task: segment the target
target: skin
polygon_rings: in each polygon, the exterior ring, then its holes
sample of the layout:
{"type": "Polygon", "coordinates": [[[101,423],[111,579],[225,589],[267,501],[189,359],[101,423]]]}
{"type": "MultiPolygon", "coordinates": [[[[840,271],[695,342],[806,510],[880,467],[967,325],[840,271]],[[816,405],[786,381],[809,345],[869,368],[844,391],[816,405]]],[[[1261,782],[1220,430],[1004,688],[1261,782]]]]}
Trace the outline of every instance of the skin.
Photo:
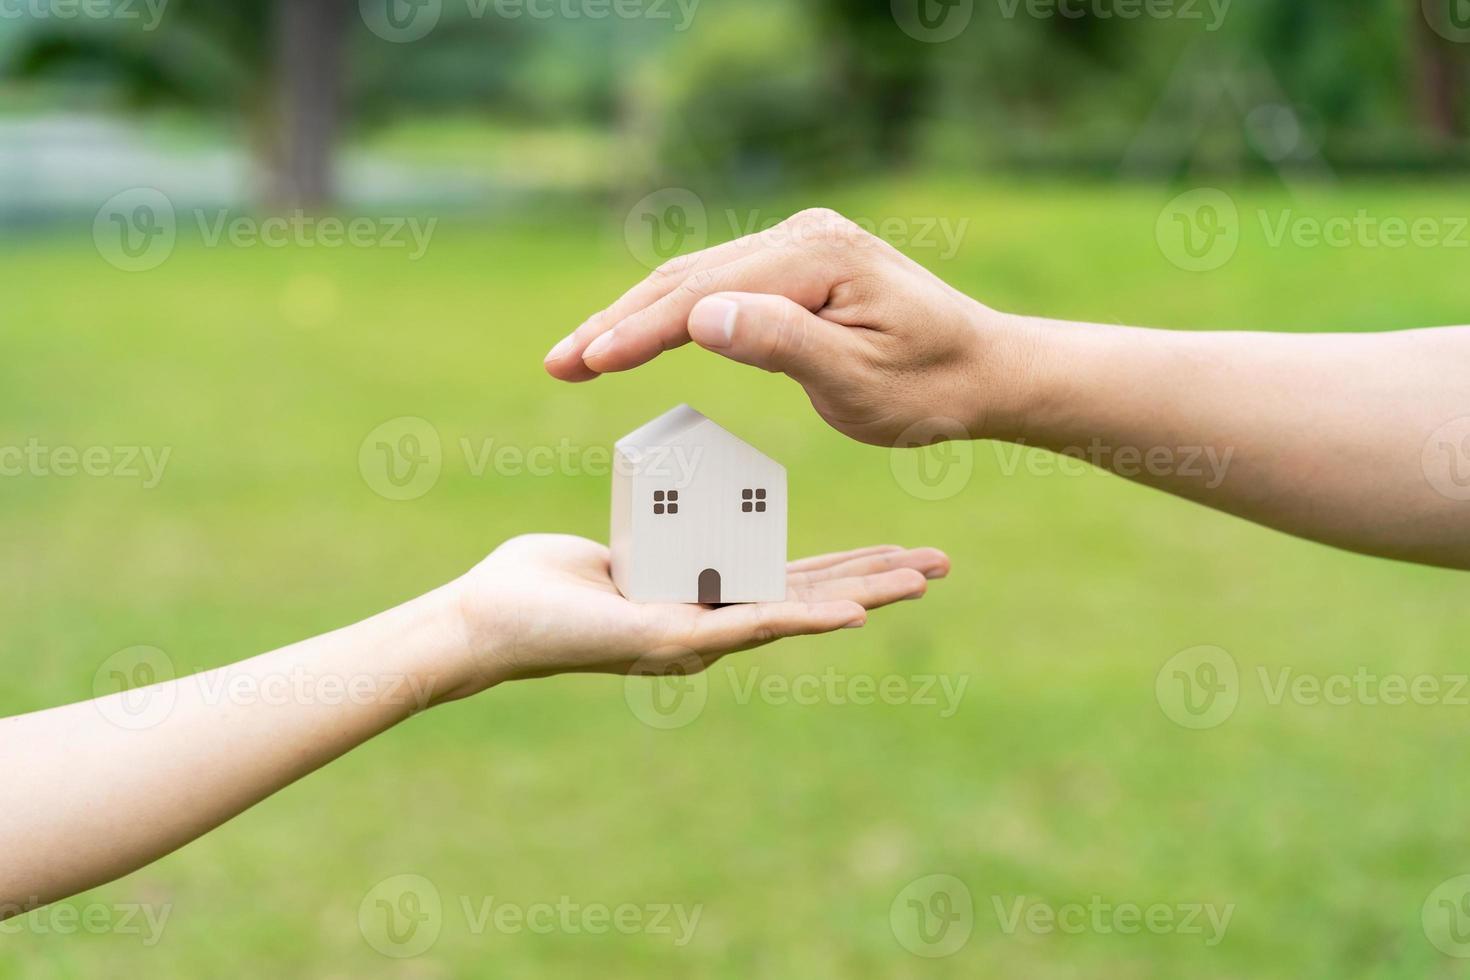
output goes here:
{"type": "Polygon", "coordinates": [[[1470,326],[1371,334],[1200,333],[1064,322],[1000,313],[956,290],[893,248],[830,210],[801,212],[776,228],[670,261],[560,342],[546,358],[546,370],[561,380],[577,382],[631,369],[689,341],[732,360],[788,375],[804,388],[815,410],[832,427],[856,440],[880,446],[912,446],[956,438],[991,438],[1066,453],[1160,489],[1291,534],[1362,553],[1463,569],[1470,563],[1470,326]]]}
{"type": "Polygon", "coordinates": [[[457,581],[363,622],[207,673],[0,721],[0,744],[28,746],[8,757],[0,799],[0,918],[9,917],[125,875],[175,850],[275,792],[425,708],[477,694],[509,681],[574,672],[657,674],[698,672],[726,655],[789,637],[863,626],[868,610],[924,595],[929,580],[946,576],[950,561],[941,551],[880,546],[792,562],[788,567],[788,596],[785,602],[719,607],[630,603],[613,586],[605,546],[570,536],[534,535],[512,539],[457,581]],[[270,684],[304,676],[311,683],[286,687],[288,697],[272,696],[270,684]]]}

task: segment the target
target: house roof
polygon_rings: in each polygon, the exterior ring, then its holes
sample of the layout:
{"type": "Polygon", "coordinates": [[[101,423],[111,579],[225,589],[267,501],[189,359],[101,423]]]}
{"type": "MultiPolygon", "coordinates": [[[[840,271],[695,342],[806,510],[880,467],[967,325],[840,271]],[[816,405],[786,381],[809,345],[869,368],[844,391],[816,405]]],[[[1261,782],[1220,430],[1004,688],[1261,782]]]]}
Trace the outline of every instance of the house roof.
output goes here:
{"type": "Polygon", "coordinates": [[[705,442],[722,441],[734,444],[779,468],[778,464],[756,448],[689,406],[685,404],[669,410],[615,442],[615,449],[626,456],[635,456],[640,451],[654,450],[696,440],[705,442]]]}
{"type": "Polygon", "coordinates": [[[706,417],[686,404],[682,404],[657,417],[619,439],[614,446],[618,449],[667,446],[676,438],[700,423],[711,421],[706,417]]]}

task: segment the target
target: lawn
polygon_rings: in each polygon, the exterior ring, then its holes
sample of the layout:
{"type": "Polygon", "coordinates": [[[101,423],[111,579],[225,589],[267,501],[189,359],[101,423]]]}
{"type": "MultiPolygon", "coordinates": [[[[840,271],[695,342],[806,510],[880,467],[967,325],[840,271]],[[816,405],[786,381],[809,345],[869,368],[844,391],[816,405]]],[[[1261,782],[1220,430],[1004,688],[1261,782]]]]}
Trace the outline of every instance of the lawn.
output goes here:
{"type": "MultiPolygon", "coordinates": [[[[209,247],[188,233],[160,269],[125,274],[98,258],[88,220],[43,238],[0,243],[0,446],[168,447],[168,470],[154,489],[126,476],[0,478],[0,716],[90,696],[99,666],[117,650],[144,644],[164,650],[180,673],[222,664],[362,617],[456,576],[506,537],[533,530],[606,537],[609,483],[595,464],[612,439],[686,400],[788,465],[792,555],[885,541],[945,547],[955,570],[926,600],[877,613],[865,630],[789,643],[716,667],[699,717],[668,731],[643,724],[616,678],[578,677],[515,685],[420,716],[156,865],[66,904],[113,925],[91,934],[46,911],[0,926],[0,976],[650,977],[1405,978],[1466,975],[1427,938],[1420,911],[1438,884],[1470,870],[1470,787],[1456,770],[1470,709],[1465,703],[1317,705],[1269,696],[1280,675],[1464,675],[1466,579],[1297,542],[1101,474],[1049,473],[987,443],[953,449],[959,491],[934,501],[913,492],[903,459],[846,441],[819,423],[794,384],[685,348],[634,374],[567,388],[543,375],[542,352],[641,273],[622,241],[623,214],[558,206],[546,214],[442,221],[420,261],[395,250],[209,247]],[[1175,725],[1156,699],[1154,679],[1170,656],[1202,644],[1225,648],[1240,667],[1239,706],[1226,723],[1202,731],[1175,725]],[[384,500],[359,472],[359,448],[374,426],[405,415],[429,420],[444,446],[439,481],[415,501],[384,500]],[[405,873],[425,878],[441,901],[435,944],[416,958],[386,958],[365,938],[358,915],[379,882],[405,873]],[[900,942],[910,883],[935,873],[956,877],[972,900],[968,940],[948,958],[916,956],[900,942]],[[678,928],[594,931],[596,909],[698,908],[692,938],[678,928]],[[482,916],[487,906],[571,908],[549,933],[482,916]],[[549,476],[517,471],[514,454],[548,446],[576,462],[549,476]],[[1180,926],[1124,932],[1114,912],[1156,906],[1180,926]],[[168,917],[155,946],[120,919],[136,903],[168,917]],[[782,697],[780,684],[826,673],[842,696],[782,697]],[[1231,916],[1222,936],[1181,919],[1196,905],[1231,916]],[[854,704],[863,678],[915,696],[854,704]],[[1045,928],[1047,909],[1075,924],[1082,929],[1045,928]],[[946,711],[942,683],[963,696],[946,711]]],[[[930,180],[857,186],[811,198],[740,202],[768,217],[820,202],[862,217],[967,220],[957,254],[917,241],[908,250],[948,280],[1003,310],[1191,329],[1372,330],[1466,321],[1470,298],[1465,249],[1275,246],[1255,214],[1446,217],[1464,209],[1463,188],[1348,184],[1295,200],[1268,186],[1234,192],[1244,218],[1239,254],[1215,272],[1184,272],[1165,259],[1154,230],[1170,190],[930,180]]]]}

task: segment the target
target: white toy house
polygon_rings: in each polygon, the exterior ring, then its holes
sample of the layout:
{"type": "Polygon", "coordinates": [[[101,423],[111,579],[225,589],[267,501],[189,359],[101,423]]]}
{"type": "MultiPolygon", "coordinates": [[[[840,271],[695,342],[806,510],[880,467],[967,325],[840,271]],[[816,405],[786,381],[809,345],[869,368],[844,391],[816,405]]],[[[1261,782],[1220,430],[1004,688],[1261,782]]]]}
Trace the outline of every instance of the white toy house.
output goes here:
{"type": "Polygon", "coordinates": [[[786,469],[687,405],[680,405],[639,428],[615,443],[612,496],[611,559],[613,579],[624,596],[636,602],[743,603],[785,600],[786,592],[787,486],[786,469]]]}

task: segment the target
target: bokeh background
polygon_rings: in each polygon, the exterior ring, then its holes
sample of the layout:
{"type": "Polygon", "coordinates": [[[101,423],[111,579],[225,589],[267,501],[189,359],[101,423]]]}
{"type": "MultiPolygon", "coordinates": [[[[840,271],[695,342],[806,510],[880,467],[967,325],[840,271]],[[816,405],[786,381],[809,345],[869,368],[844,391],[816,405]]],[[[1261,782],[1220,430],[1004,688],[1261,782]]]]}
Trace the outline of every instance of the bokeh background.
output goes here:
{"type": "Polygon", "coordinates": [[[688,349],[586,387],[557,385],[539,367],[546,348],[668,256],[760,228],[812,204],[842,209],[988,305],[1016,312],[1187,329],[1372,331],[1469,321],[1470,6],[1463,0],[892,0],[500,0],[27,0],[0,8],[0,440],[29,454],[0,478],[0,716],[224,664],[363,617],[458,575],[506,537],[534,530],[606,537],[610,442],[667,407],[688,400],[789,467],[793,555],[886,541],[947,548],[955,573],[925,600],[875,615],[865,631],[792,642],[724,664],[691,687],[662,692],[591,676],[516,685],[418,717],[156,865],[64,904],[0,925],[0,976],[226,976],[1404,978],[1466,976],[1470,942],[1470,793],[1456,773],[1469,714],[1462,578],[1305,544],[1031,452],[979,443],[898,455],[849,443],[819,423],[795,385],[688,349]],[[499,906],[575,908],[540,932],[482,917],[499,906]],[[1383,679],[1435,681],[1435,696],[1388,704],[1383,679]],[[637,908],[638,929],[595,931],[596,909],[637,908]]]}

